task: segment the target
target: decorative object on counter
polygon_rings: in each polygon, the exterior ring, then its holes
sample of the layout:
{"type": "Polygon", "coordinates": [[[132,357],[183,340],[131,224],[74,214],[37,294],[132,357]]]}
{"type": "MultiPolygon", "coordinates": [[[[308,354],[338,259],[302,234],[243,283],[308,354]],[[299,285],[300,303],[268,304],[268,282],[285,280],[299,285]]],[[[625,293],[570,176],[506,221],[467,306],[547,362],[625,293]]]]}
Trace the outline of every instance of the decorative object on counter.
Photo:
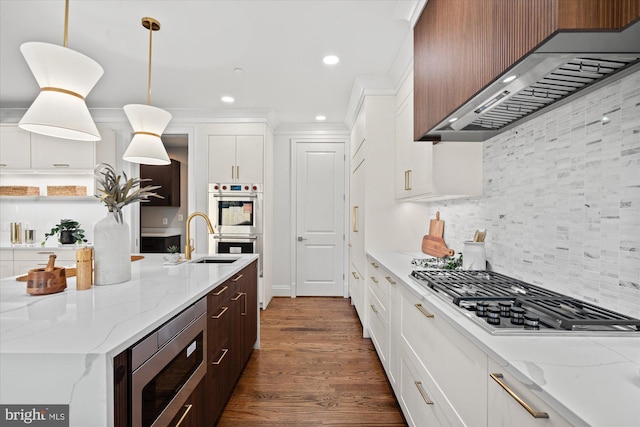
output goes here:
{"type": "Polygon", "coordinates": [[[439,258],[447,256],[452,256],[456,253],[453,250],[448,248],[443,238],[444,228],[444,221],[440,219],[440,213],[438,210],[436,213],[435,219],[430,220],[429,234],[424,236],[422,242],[422,252],[439,258]]]}
{"type": "Polygon", "coordinates": [[[149,186],[141,187],[141,183],[148,180],[137,178],[128,178],[124,172],[117,174],[111,165],[101,163],[96,166],[95,171],[98,183],[97,190],[101,195],[96,195],[108,208],[108,215],[94,226],[94,285],[105,285],[121,283],[131,279],[130,233],[128,224],[123,220],[122,209],[126,205],[137,202],[144,202],[150,197],[162,197],[153,192],[159,186],[149,186]]]}
{"type": "Polygon", "coordinates": [[[11,233],[11,243],[14,244],[18,244],[22,243],[22,227],[21,223],[13,223],[13,221],[10,225],[11,233]]]}
{"type": "Polygon", "coordinates": [[[40,196],[40,191],[39,187],[31,186],[0,186],[0,196],[40,196]]]}
{"type": "Polygon", "coordinates": [[[48,238],[57,234],[59,235],[58,241],[62,244],[73,244],[87,242],[84,233],[84,229],[81,229],[79,222],[71,219],[61,219],[59,224],[54,226],[49,233],[45,233],[45,239],[40,243],[43,247],[48,238]]]}
{"type": "Polygon", "coordinates": [[[87,196],[87,186],[47,186],[47,196],[53,197],[58,196],[68,197],[77,196],[87,196]]]}
{"type": "Polygon", "coordinates": [[[134,131],[134,136],[123,156],[123,160],[135,163],[153,165],[167,165],[171,163],[161,138],[162,134],[172,117],[170,113],[159,108],[151,106],[151,73],[152,51],[152,32],[160,30],[160,23],[152,17],[142,17],[142,26],[149,30],[149,53],[148,76],[148,94],[147,105],[141,104],[130,104],[123,107],[126,115],[134,131]]]}
{"type": "Polygon", "coordinates": [[[178,246],[172,245],[167,248],[167,253],[168,251],[169,255],[163,257],[165,261],[169,262],[170,263],[177,263],[180,259],[180,255],[178,246]]]}
{"type": "Polygon", "coordinates": [[[86,290],[91,288],[93,281],[93,267],[92,265],[93,249],[85,247],[76,251],[76,290],[86,290]]]}
{"type": "Polygon", "coordinates": [[[25,242],[27,245],[31,245],[35,243],[35,235],[36,231],[32,229],[26,229],[25,231],[24,229],[25,242]]]}
{"type": "Polygon", "coordinates": [[[416,258],[412,259],[411,264],[419,268],[436,269],[440,269],[457,270],[462,268],[463,260],[463,254],[458,252],[458,257],[450,257],[434,258],[436,257],[428,258],[416,258]]]}
{"type": "Polygon", "coordinates": [[[56,255],[54,254],[50,254],[47,266],[43,269],[34,269],[29,271],[27,277],[27,293],[31,295],[46,295],[61,292],[66,288],[66,275],[65,268],[54,266],[56,255]]]}
{"type": "MultiPolygon", "coordinates": [[[[76,276],[76,272],[77,272],[75,267],[71,267],[73,268],[65,268],[65,275],[67,278],[74,277],[76,276]]],[[[28,275],[22,275],[24,276],[20,276],[16,277],[16,281],[21,282],[26,282],[28,279],[28,275]]],[[[131,262],[137,261],[145,258],[143,257],[145,256],[136,255],[132,255],[131,258],[131,262]]]]}
{"type": "Polygon", "coordinates": [[[486,253],[485,249],[484,242],[480,242],[464,241],[463,244],[463,263],[462,268],[465,270],[486,270],[486,253]]]}

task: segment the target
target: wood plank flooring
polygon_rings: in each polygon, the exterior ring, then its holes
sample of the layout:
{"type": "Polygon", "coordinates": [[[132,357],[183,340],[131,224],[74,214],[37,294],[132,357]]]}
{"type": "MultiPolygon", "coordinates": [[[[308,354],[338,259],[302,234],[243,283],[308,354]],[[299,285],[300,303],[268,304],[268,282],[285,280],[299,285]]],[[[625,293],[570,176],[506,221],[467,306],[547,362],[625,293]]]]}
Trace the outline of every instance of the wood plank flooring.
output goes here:
{"type": "Polygon", "coordinates": [[[253,427],[296,426],[407,426],[402,415],[370,339],[363,339],[361,326],[349,299],[320,297],[274,298],[266,310],[261,311],[261,349],[254,351],[218,423],[218,427],[239,426],[253,427]]]}

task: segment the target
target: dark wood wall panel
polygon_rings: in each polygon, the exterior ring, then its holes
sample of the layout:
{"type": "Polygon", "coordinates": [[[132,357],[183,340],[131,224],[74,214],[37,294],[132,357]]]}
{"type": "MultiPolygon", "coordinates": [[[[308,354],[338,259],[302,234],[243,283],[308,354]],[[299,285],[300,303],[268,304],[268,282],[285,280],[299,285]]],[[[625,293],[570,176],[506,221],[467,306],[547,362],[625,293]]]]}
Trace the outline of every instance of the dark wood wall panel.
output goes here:
{"type": "Polygon", "coordinates": [[[619,28],[623,28],[637,20],[640,19],[640,0],[619,0],[619,28]]]}
{"type": "Polygon", "coordinates": [[[587,30],[602,29],[621,29],[640,17],[640,0],[558,0],[558,14],[559,18],[558,27],[561,30],[576,30],[583,29],[587,30]]]}

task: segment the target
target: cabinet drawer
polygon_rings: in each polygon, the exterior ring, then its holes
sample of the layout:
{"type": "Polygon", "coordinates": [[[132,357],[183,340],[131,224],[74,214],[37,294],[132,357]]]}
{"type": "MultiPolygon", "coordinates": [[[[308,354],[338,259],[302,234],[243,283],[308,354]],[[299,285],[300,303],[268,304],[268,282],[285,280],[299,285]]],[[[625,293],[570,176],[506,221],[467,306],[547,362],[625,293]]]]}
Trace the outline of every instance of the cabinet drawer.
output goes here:
{"type": "Polygon", "coordinates": [[[385,317],[388,309],[389,287],[390,282],[385,277],[390,277],[389,273],[381,267],[374,261],[370,258],[368,258],[369,265],[368,266],[368,273],[369,287],[376,295],[380,301],[382,310],[385,312],[385,317]]]}
{"type": "Polygon", "coordinates": [[[448,402],[427,371],[409,354],[402,352],[400,364],[400,385],[399,400],[408,424],[413,427],[432,426],[459,426],[463,425],[455,415],[455,411],[451,407],[448,402]]]}
{"type": "Polygon", "coordinates": [[[488,379],[486,354],[474,345],[451,326],[442,316],[435,314],[433,308],[428,302],[417,297],[407,289],[403,288],[401,303],[401,335],[402,345],[415,354],[447,397],[452,406],[456,408],[460,417],[465,424],[481,426],[486,425],[487,403],[486,393],[488,379]]]}
{"type": "Polygon", "coordinates": [[[75,250],[60,250],[43,248],[38,250],[14,250],[14,261],[27,261],[44,262],[46,266],[50,254],[56,254],[56,266],[62,261],[75,261],[75,250]]]}
{"type": "Polygon", "coordinates": [[[488,425],[498,427],[518,426],[525,427],[565,427],[573,425],[560,415],[534,393],[529,386],[521,382],[512,375],[506,371],[504,367],[489,359],[488,366],[489,381],[488,386],[488,425]],[[538,414],[531,414],[523,405],[528,406],[530,410],[538,414]],[[503,387],[508,388],[515,396],[510,395],[503,387]],[[522,400],[522,404],[517,401],[516,397],[522,400]],[[543,418],[545,413],[548,418],[543,418]],[[494,375],[495,379],[490,376],[494,375]]]}
{"type": "Polygon", "coordinates": [[[369,298],[368,302],[369,318],[368,317],[370,335],[378,354],[378,356],[386,372],[388,369],[389,337],[388,322],[380,308],[380,303],[376,296],[370,291],[368,296],[369,298]]]}
{"type": "Polygon", "coordinates": [[[364,328],[364,279],[361,275],[359,271],[353,263],[351,263],[349,275],[349,293],[351,298],[351,302],[354,306],[359,317],[361,323],[364,328]]]}

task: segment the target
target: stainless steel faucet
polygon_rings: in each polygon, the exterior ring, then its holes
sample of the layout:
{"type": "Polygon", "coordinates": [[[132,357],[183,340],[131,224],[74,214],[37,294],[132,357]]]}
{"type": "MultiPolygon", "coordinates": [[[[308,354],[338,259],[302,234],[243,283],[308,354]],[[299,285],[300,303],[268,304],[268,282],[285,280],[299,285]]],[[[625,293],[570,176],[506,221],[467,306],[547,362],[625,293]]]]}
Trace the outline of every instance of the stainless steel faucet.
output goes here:
{"type": "Polygon", "coordinates": [[[207,224],[210,235],[215,233],[214,229],[210,220],[206,214],[202,212],[194,212],[188,216],[186,223],[186,234],[185,257],[189,261],[191,258],[191,254],[194,249],[192,245],[190,234],[190,223],[192,219],[196,216],[200,216],[204,218],[207,224]]]}

